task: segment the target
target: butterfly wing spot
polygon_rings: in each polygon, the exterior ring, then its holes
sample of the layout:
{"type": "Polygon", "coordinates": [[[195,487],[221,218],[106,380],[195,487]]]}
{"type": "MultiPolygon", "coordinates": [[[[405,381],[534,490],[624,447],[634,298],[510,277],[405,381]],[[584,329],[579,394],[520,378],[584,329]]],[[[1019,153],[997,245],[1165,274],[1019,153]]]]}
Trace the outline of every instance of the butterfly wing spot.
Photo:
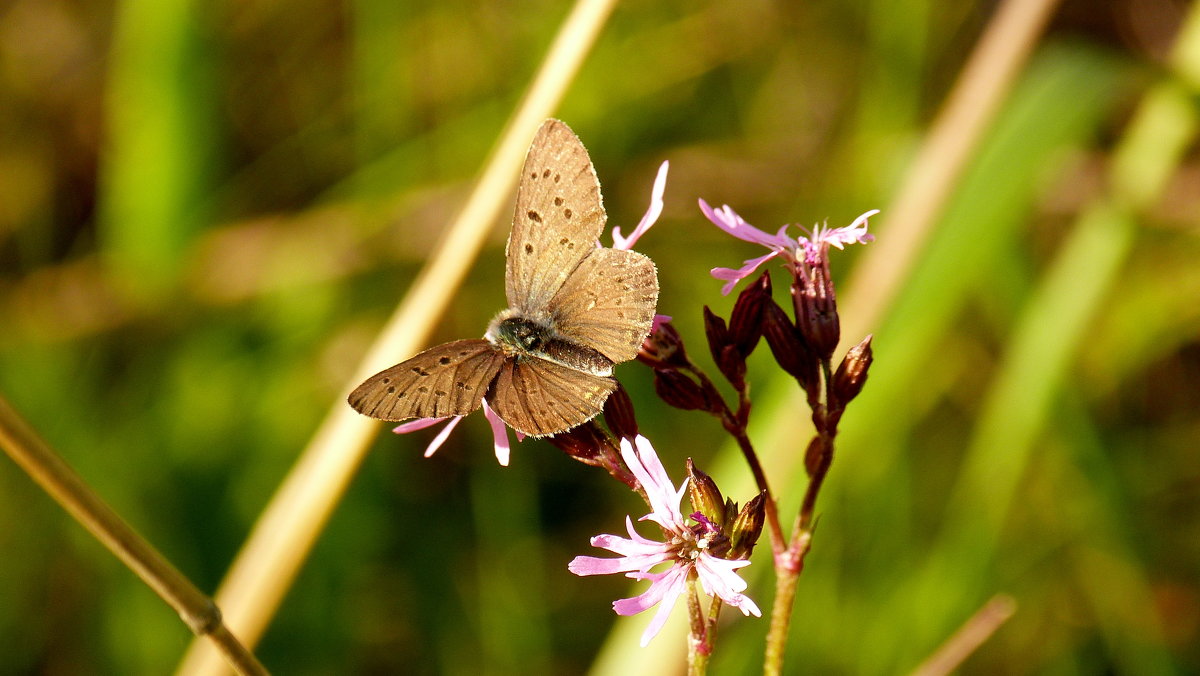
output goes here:
{"type": "Polygon", "coordinates": [[[390,385],[387,389],[388,394],[391,394],[395,393],[395,387],[390,385]]]}
{"type": "Polygon", "coordinates": [[[528,218],[532,221],[537,223],[541,223],[542,219],[540,215],[537,211],[533,210],[529,210],[527,213],[528,218]]]}
{"type": "Polygon", "coordinates": [[[448,394],[446,391],[442,390],[436,390],[434,393],[436,397],[444,397],[448,394]]]}
{"type": "Polygon", "coordinates": [[[390,378],[385,378],[387,377],[383,378],[382,377],[381,381],[383,384],[387,384],[390,383],[390,378]]]}
{"type": "Polygon", "coordinates": [[[429,388],[426,386],[420,386],[416,389],[421,393],[424,394],[429,392],[429,388]]]}
{"type": "Polygon", "coordinates": [[[557,206],[562,206],[563,202],[563,201],[562,197],[555,197],[554,201],[554,205],[557,206]]]}
{"type": "Polygon", "coordinates": [[[443,356],[439,358],[438,362],[442,365],[446,365],[451,363],[451,359],[447,356],[443,356]]]}
{"type": "Polygon", "coordinates": [[[561,175],[557,173],[556,172],[553,179],[556,184],[560,181],[561,175]]]}
{"type": "Polygon", "coordinates": [[[567,208],[563,211],[565,218],[569,219],[572,218],[573,214],[572,210],[569,208],[567,208]]]}
{"type": "Polygon", "coordinates": [[[547,168],[546,170],[545,168],[542,174],[542,178],[548,178],[551,174],[551,170],[547,168]]]}
{"type": "Polygon", "coordinates": [[[524,247],[524,250],[526,254],[532,254],[535,248],[531,245],[533,244],[526,243],[524,247]]]}

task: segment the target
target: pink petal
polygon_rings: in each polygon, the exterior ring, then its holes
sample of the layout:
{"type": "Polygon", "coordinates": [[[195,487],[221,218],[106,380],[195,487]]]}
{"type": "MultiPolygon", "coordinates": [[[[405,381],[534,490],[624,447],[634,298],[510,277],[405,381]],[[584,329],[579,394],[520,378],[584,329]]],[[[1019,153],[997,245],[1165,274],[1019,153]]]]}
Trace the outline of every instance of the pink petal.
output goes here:
{"type": "Polygon", "coordinates": [[[749,565],[749,560],[730,560],[717,558],[703,551],[696,561],[696,570],[702,586],[706,594],[719,597],[728,604],[737,608],[747,615],[761,616],[761,612],[755,603],[747,596],[741,593],[747,586],[746,582],[736,573],[736,569],[749,565]]]}
{"type": "Polygon", "coordinates": [[[614,611],[621,615],[632,615],[648,609],[658,603],[659,609],[641,637],[641,646],[645,647],[660,630],[668,618],[680,594],[685,591],[687,576],[691,566],[679,564],[660,574],[642,573],[630,573],[629,577],[653,580],[650,588],[643,594],[633,598],[619,600],[613,603],[614,611]]]}
{"type": "Polygon", "coordinates": [[[437,424],[447,419],[447,417],[436,417],[434,418],[421,418],[398,425],[393,429],[393,433],[398,434],[404,434],[429,427],[437,424]]]}
{"type": "Polygon", "coordinates": [[[452,431],[458,424],[462,420],[463,416],[454,416],[450,421],[438,434],[430,443],[425,452],[423,457],[429,457],[433,455],[447,439],[452,431]]]}
{"type": "MultiPolygon", "coordinates": [[[[484,415],[492,429],[495,455],[500,466],[508,466],[510,457],[510,448],[506,424],[490,407],[484,398],[482,405],[484,415]]],[[[521,436],[518,432],[518,440],[521,436]]]]}
{"type": "Polygon", "coordinates": [[[745,261],[744,265],[740,268],[736,270],[725,268],[714,268],[709,272],[713,277],[718,279],[727,280],[727,282],[722,288],[722,295],[728,295],[736,285],[738,281],[750,276],[765,262],[777,256],[780,252],[777,250],[763,256],[745,261]]]}
{"type": "Polygon", "coordinates": [[[622,457],[644,489],[652,509],[651,514],[646,516],[669,530],[678,531],[684,527],[683,520],[678,508],[679,495],[667,475],[651,444],[644,436],[637,435],[637,453],[627,438],[620,441],[622,457]]]}
{"type": "Polygon", "coordinates": [[[628,239],[621,236],[619,227],[614,227],[613,231],[614,249],[632,249],[637,240],[656,223],[663,210],[663,197],[669,164],[666,160],[660,167],[653,185],[651,201],[649,208],[628,239]]]}
{"type": "Polygon", "coordinates": [[[712,223],[727,233],[742,240],[774,248],[778,243],[775,237],[749,224],[728,205],[723,205],[720,210],[713,210],[702,198],[698,202],[701,210],[712,223]]]}

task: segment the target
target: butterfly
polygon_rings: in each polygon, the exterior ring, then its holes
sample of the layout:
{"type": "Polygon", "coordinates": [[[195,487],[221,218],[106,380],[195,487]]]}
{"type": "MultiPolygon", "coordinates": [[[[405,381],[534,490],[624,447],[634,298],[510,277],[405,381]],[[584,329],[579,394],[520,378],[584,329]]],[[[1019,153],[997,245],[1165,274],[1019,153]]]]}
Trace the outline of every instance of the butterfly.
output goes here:
{"type": "Polygon", "coordinates": [[[348,396],[348,402],[359,414],[390,421],[465,415],[479,408],[484,399],[509,427],[528,436],[538,437],[562,433],[595,417],[618,384],[612,375],[613,365],[633,359],[651,328],[658,299],[657,271],[651,259],[634,251],[599,247],[598,239],[606,223],[598,179],[585,147],[565,123],[551,118],[543,123],[535,135],[522,169],[511,232],[507,243],[505,287],[508,307],[491,321],[483,339],[460,340],[436,346],[367,379],[348,396]]]}

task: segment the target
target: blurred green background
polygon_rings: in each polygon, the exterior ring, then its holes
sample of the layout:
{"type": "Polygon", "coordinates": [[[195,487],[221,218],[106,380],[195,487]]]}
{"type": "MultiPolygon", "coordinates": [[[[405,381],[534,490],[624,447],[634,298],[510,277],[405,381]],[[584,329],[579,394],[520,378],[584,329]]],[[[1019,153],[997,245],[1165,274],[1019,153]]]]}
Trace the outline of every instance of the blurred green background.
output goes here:
{"type": "MultiPolygon", "coordinates": [[[[9,0],[0,12],[0,391],[107,500],[204,590],[214,591],[239,545],[454,213],[569,9],[559,2],[242,2],[9,0]]],[[[1200,172],[1191,135],[1164,185],[1122,222],[1078,218],[1106,198],[1113,152],[1147,91],[1170,78],[1164,62],[1189,4],[1174,0],[1073,0],[1063,4],[954,193],[913,275],[875,334],[876,361],[865,393],[846,417],[814,547],[800,582],[787,667],[794,673],[890,674],[913,668],[996,592],[1014,596],[1018,613],[964,664],[963,673],[1200,673],[1200,172]]],[[[618,7],[558,112],[590,147],[612,223],[630,227],[644,213],[657,164],[671,160],[664,218],[638,246],[659,264],[662,313],[671,314],[703,364],[701,305],[730,310],[708,270],[760,254],[704,222],[695,200],[729,204],[765,230],[787,222],[845,224],[867,208],[886,208],[995,3],[931,0],[796,3],[634,2],[618,7]]],[[[516,447],[511,468],[496,467],[486,424],[472,416],[432,460],[419,457],[431,434],[382,435],[257,652],[278,673],[524,674],[585,672],[614,624],[645,625],[650,616],[617,620],[608,604],[631,590],[623,580],[572,577],[565,564],[644,505],[607,476],[533,440],[516,447]]],[[[0,674],[167,674],[191,639],[174,614],[6,459],[0,466],[0,674]]],[[[620,367],[645,429],[677,480],[689,455],[727,484],[746,481],[713,419],[672,410],[656,399],[644,366],[620,367]]],[[[777,457],[801,453],[810,433],[805,412],[781,411],[794,389],[762,351],[750,359],[761,450],[777,457]]],[[[504,302],[502,221],[433,341],[478,335],[504,302]]],[[[766,621],[737,619],[723,627],[712,673],[757,673],[766,621]]],[[[804,483],[775,479],[785,506],[798,502],[804,483]]],[[[769,608],[770,577],[753,578],[750,595],[769,608]]],[[[860,252],[835,256],[835,274],[846,276],[860,252]]],[[[1195,92],[1178,114],[1195,131],[1195,92]]],[[[768,572],[766,545],[748,571],[768,572]]]]}

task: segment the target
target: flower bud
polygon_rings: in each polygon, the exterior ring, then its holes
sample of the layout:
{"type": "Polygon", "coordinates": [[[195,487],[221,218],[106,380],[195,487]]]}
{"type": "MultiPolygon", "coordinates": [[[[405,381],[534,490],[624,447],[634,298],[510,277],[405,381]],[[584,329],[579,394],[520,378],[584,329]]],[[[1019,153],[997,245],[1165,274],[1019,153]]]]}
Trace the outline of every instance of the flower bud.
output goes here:
{"type": "Polygon", "coordinates": [[[693,509],[704,515],[709,521],[719,527],[724,527],[726,520],[725,504],[720,491],[710,476],[696,468],[691,458],[688,458],[686,465],[690,480],[688,485],[690,498],[693,509]]]}
{"type": "Polygon", "coordinates": [[[764,306],[771,302],[771,287],[769,274],[765,271],[755,282],[747,286],[740,294],[733,307],[729,323],[729,337],[743,359],[749,356],[757,345],[762,334],[762,315],[764,306]]]}
{"type": "Polygon", "coordinates": [[[602,465],[599,458],[603,441],[603,435],[595,425],[594,421],[588,421],[574,428],[545,438],[550,443],[571,457],[586,464],[597,466],[602,465]]]}
{"type": "Polygon", "coordinates": [[[823,465],[827,466],[830,459],[828,456],[832,453],[832,448],[819,435],[813,437],[808,446],[805,453],[805,466],[807,474],[810,478],[817,474],[823,465]]]}
{"type": "Polygon", "coordinates": [[[797,324],[806,341],[818,358],[822,360],[830,359],[840,339],[840,321],[837,309],[835,291],[828,265],[828,259],[823,257],[819,264],[808,269],[806,279],[796,281],[791,288],[796,312],[797,324]]]}
{"type": "Polygon", "coordinates": [[[726,327],[725,320],[715,314],[705,305],[704,310],[705,330],[711,353],[714,361],[721,372],[737,390],[744,389],[744,377],[746,369],[745,358],[733,341],[732,335],[726,327]]]}
{"type": "Polygon", "coordinates": [[[730,550],[726,557],[730,559],[748,559],[762,531],[765,521],[766,493],[760,493],[747,503],[738,514],[731,527],[727,529],[730,540],[730,550]]]}
{"type": "Polygon", "coordinates": [[[803,336],[791,321],[784,310],[772,301],[763,306],[763,333],[774,357],[783,370],[795,378],[810,396],[816,395],[815,391],[819,384],[819,363],[805,342],[803,336]]]}
{"type": "Polygon", "coordinates": [[[680,334],[668,320],[659,321],[659,315],[655,321],[650,333],[644,341],[637,356],[638,360],[654,368],[672,369],[685,366],[689,363],[680,334]]]}
{"type": "Polygon", "coordinates": [[[848,351],[835,373],[832,382],[832,392],[834,400],[831,404],[831,408],[836,408],[840,411],[848,403],[860,393],[866,381],[869,368],[873,360],[873,351],[871,345],[873,335],[868,335],[864,340],[848,351]]]}
{"type": "Polygon", "coordinates": [[[610,431],[619,438],[626,438],[632,440],[638,435],[638,426],[635,418],[633,404],[626,390],[618,383],[617,388],[606,400],[603,411],[606,423],[610,431]]]}
{"type": "Polygon", "coordinates": [[[654,384],[656,393],[669,405],[685,410],[711,410],[712,402],[703,388],[689,377],[680,371],[672,370],[656,369],[654,384]]]}

